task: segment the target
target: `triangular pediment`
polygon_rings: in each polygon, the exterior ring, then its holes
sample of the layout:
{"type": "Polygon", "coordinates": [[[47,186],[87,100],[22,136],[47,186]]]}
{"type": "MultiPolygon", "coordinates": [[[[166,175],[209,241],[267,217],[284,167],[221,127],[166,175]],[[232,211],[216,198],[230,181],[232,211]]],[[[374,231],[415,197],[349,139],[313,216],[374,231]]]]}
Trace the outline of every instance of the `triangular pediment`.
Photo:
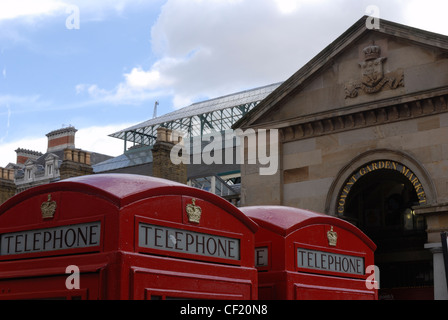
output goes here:
{"type": "Polygon", "coordinates": [[[443,88],[448,89],[448,37],[383,20],[380,21],[380,29],[368,29],[367,17],[363,17],[343,34],[285,82],[234,126],[239,128],[258,127],[278,128],[339,114],[351,112],[357,108],[367,108],[371,105],[381,103],[395,103],[415,99],[416,95],[433,90],[443,88]]]}
{"type": "Polygon", "coordinates": [[[30,166],[35,165],[36,161],[32,159],[27,159],[25,163],[23,164],[26,166],[30,166]]]}
{"type": "Polygon", "coordinates": [[[56,159],[60,159],[58,158],[60,157],[53,153],[49,153],[45,156],[45,160],[46,162],[49,161],[56,159]]]}

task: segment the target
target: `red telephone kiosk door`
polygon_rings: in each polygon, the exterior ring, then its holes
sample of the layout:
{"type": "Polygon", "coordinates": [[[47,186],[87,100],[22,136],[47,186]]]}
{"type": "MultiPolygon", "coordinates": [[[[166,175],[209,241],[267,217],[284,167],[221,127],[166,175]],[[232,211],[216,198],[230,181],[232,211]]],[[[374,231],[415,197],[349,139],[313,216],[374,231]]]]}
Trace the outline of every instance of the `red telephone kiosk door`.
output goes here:
{"type": "Polygon", "coordinates": [[[143,176],[120,174],[105,174],[79,177],[37,187],[18,194],[0,207],[0,299],[154,299],[257,299],[257,271],[254,266],[254,235],[258,227],[255,223],[227,201],[208,192],[169,181],[143,176]]]}
{"type": "Polygon", "coordinates": [[[338,218],[299,209],[286,207],[245,207],[240,209],[260,226],[256,235],[255,264],[259,272],[259,299],[276,300],[373,300],[378,299],[377,286],[373,279],[375,244],[363,233],[359,229],[347,222],[338,218]]]}

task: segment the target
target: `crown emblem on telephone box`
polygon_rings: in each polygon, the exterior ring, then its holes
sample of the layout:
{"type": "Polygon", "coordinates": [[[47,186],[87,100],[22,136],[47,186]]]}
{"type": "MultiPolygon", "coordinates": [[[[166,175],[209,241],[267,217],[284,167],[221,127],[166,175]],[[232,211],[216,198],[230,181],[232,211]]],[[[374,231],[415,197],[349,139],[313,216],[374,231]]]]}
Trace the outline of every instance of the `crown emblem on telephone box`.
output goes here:
{"type": "Polygon", "coordinates": [[[48,201],[41,204],[41,208],[42,218],[45,219],[49,219],[53,218],[56,210],[57,205],[55,201],[52,201],[51,196],[51,194],[49,194],[48,197],[48,201]]]}
{"type": "Polygon", "coordinates": [[[327,236],[329,245],[330,246],[336,247],[337,246],[338,234],[333,230],[333,226],[331,226],[331,230],[327,232],[327,236]]]}
{"type": "Polygon", "coordinates": [[[197,206],[196,207],[195,201],[196,203],[196,199],[192,199],[192,204],[188,204],[186,207],[186,211],[190,222],[199,224],[200,222],[202,211],[201,207],[197,206]]]}

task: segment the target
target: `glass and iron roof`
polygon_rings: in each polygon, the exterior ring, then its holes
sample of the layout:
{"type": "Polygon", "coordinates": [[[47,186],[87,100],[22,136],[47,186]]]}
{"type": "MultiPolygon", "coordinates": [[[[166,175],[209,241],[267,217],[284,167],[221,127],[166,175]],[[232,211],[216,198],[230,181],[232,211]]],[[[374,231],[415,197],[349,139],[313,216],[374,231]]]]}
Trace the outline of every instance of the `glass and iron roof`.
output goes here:
{"type": "Polygon", "coordinates": [[[276,83],[270,85],[225,96],[193,104],[189,106],[141,123],[114,133],[109,136],[124,140],[125,144],[125,152],[127,149],[127,142],[131,142],[135,146],[137,145],[150,147],[154,145],[157,137],[157,128],[163,127],[184,133],[184,138],[188,138],[196,136],[202,136],[214,132],[224,131],[230,129],[234,123],[255,107],[260,102],[281,85],[281,83],[276,83]]]}

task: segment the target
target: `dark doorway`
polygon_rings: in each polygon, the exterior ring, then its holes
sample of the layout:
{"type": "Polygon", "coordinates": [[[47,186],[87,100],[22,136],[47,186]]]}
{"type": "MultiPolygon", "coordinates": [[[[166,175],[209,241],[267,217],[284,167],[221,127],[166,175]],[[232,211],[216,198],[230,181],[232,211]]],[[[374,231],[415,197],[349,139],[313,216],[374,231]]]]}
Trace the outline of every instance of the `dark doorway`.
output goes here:
{"type": "Polygon", "coordinates": [[[382,169],[371,172],[363,176],[353,185],[347,198],[346,207],[344,217],[360,228],[364,232],[376,243],[375,263],[380,269],[380,298],[403,299],[431,299],[433,282],[432,254],[423,247],[427,241],[426,224],[424,217],[416,216],[411,208],[420,204],[415,188],[406,176],[395,170],[382,169]],[[416,292],[421,292],[416,296],[416,292]]]}

